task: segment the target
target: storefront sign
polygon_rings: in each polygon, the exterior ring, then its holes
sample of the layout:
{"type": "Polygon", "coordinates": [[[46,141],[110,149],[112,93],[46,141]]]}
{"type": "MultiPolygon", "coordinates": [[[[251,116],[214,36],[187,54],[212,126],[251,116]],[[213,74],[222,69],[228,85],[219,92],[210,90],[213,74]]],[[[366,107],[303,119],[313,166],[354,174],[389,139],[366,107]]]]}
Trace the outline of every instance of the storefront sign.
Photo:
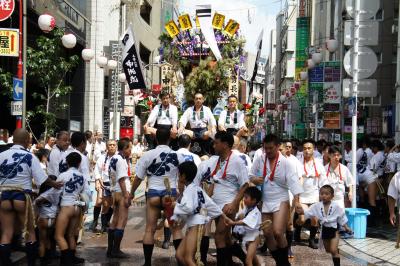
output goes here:
{"type": "Polygon", "coordinates": [[[341,100],[341,93],[340,82],[325,82],[324,85],[324,103],[340,104],[341,100]]]}
{"type": "Polygon", "coordinates": [[[0,56],[7,56],[18,57],[19,53],[19,30],[17,29],[9,29],[1,28],[0,31],[0,56]]]}

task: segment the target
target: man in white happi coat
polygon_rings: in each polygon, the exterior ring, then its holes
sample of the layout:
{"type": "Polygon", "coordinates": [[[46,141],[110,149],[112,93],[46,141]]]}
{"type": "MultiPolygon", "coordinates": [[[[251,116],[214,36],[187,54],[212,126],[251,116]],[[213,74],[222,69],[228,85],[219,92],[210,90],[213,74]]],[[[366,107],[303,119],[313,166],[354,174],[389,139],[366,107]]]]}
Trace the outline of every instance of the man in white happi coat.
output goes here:
{"type": "Polygon", "coordinates": [[[253,163],[250,175],[252,183],[259,186],[261,185],[263,194],[262,217],[263,223],[267,220],[272,221],[272,227],[264,229],[264,235],[269,249],[277,265],[290,265],[288,258],[288,250],[287,241],[285,237],[286,228],[290,213],[289,189],[294,196],[293,204],[297,209],[301,209],[299,202],[299,195],[303,190],[300,184],[295,168],[292,163],[279,152],[280,139],[277,136],[270,134],[264,137],[263,145],[264,155],[257,157],[253,163]]]}
{"type": "Polygon", "coordinates": [[[155,148],[154,139],[157,129],[161,128],[165,128],[170,130],[170,136],[172,140],[176,139],[178,131],[177,132],[178,126],[178,110],[176,106],[170,103],[170,94],[167,92],[161,92],[159,96],[160,100],[161,100],[161,104],[156,105],[152,110],[145,125],[143,126],[146,139],[149,145],[149,149],[155,148]]]}
{"type": "Polygon", "coordinates": [[[341,150],[336,146],[331,146],[328,151],[330,159],[330,161],[325,167],[326,172],[328,181],[334,190],[334,196],[333,201],[337,202],[341,208],[345,209],[345,202],[346,188],[348,188],[348,198],[350,202],[353,200],[353,177],[349,169],[344,165],[340,163],[342,156],[341,150]]]}
{"type": "Polygon", "coordinates": [[[0,203],[0,223],[1,229],[0,252],[0,265],[13,265],[10,259],[11,251],[11,244],[14,233],[18,225],[22,225],[26,234],[24,235],[27,257],[27,265],[34,266],[35,262],[38,257],[38,243],[36,237],[34,225],[35,214],[33,213],[31,197],[33,184],[33,180],[38,187],[43,184],[51,186],[58,189],[63,186],[62,182],[58,182],[48,177],[41,167],[38,158],[27,150],[31,142],[30,133],[24,129],[15,129],[13,136],[14,145],[9,149],[0,154],[0,190],[1,194],[0,203]]]}
{"type": "Polygon", "coordinates": [[[243,161],[244,162],[248,172],[250,172],[252,164],[252,161],[250,157],[246,154],[239,150],[241,146],[241,142],[242,140],[238,138],[240,137],[234,136],[234,144],[232,148],[233,153],[237,154],[243,161]]]}
{"type": "Polygon", "coordinates": [[[194,106],[188,108],[184,113],[181,118],[179,122],[179,134],[188,134],[194,141],[198,142],[202,150],[200,154],[210,153],[210,138],[214,138],[213,137],[216,131],[216,121],[214,117],[212,112],[209,107],[203,105],[204,101],[204,96],[200,93],[196,93],[194,100],[194,106]],[[190,130],[186,129],[187,123],[191,124],[190,125],[190,130]]]}
{"type": "MultiPolygon", "coordinates": [[[[376,198],[378,194],[378,186],[379,178],[384,175],[384,170],[386,162],[386,158],[384,154],[384,145],[379,140],[375,140],[371,142],[371,146],[373,155],[370,159],[368,165],[368,170],[370,170],[358,175],[358,181],[361,189],[363,189],[366,185],[367,189],[368,202],[367,207],[371,214],[367,217],[369,226],[374,225],[378,216],[378,212],[376,202],[376,198]]],[[[364,149],[363,157],[366,153],[368,157],[368,150],[364,149]]]]}
{"type": "Polygon", "coordinates": [[[245,136],[248,132],[245,122],[244,117],[244,113],[237,109],[237,98],[234,94],[228,97],[228,105],[227,110],[223,110],[220,114],[218,122],[218,131],[226,131],[240,138],[240,137],[245,136]]]}
{"type": "Polygon", "coordinates": [[[70,144],[70,137],[69,132],[65,131],[60,131],[56,136],[56,144],[55,144],[50,152],[48,159],[48,163],[47,172],[49,176],[50,177],[56,180],[59,174],[59,165],[62,160],[65,156],[64,154],[67,149],[69,148],[70,144]]]}
{"type": "MultiPolygon", "coordinates": [[[[107,232],[107,230],[113,211],[111,207],[112,205],[112,199],[111,184],[109,174],[109,166],[111,159],[115,154],[117,149],[117,142],[114,140],[108,140],[107,145],[107,149],[106,153],[101,155],[98,159],[94,170],[95,184],[95,188],[97,193],[96,206],[101,208],[101,217],[102,233],[107,232]]],[[[94,213],[92,229],[96,230],[99,214],[100,213],[94,213]]]]}
{"type": "MultiPolygon", "coordinates": [[[[390,223],[394,226],[398,226],[398,221],[397,220],[398,216],[395,212],[395,206],[399,206],[400,200],[400,172],[397,172],[392,178],[389,185],[387,195],[389,196],[388,199],[388,205],[390,218],[390,223]]],[[[400,212],[400,209],[397,210],[400,212]]]]}
{"type": "MultiPolygon", "coordinates": [[[[146,217],[146,227],[143,239],[143,248],[146,266],[151,265],[151,260],[155,241],[154,236],[157,226],[157,221],[160,215],[162,209],[170,221],[173,210],[173,203],[177,196],[177,187],[178,167],[182,160],[180,156],[168,146],[170,137],[170,130],[165,128],[159,128],[156,133],[157,147],[144,153],[142,157],[137,162],[135,171],[136,175],[133,182],[130,196],[134,197],[136,190],[147,175],[148,185],[148,191],[146,195],[146,208],[147,212],[146,217]]],[[[175,249],[177,249],[182,239],[182,233],[179,227],[171,227],[175,249]]]]}
{"type": "MultiPolygon", "coordinates": [[[[301,181],[303,188],[304,192],[300,194],[300,202],[304,210],[306,210],[313,204],[319,202],[319,189],[324,185],[329,183],[326,177],[326,172],[321,160],[314,158],[314,142],[311,140],[305,140],[303,143],[303,159],[300,161],[303,166],[303,172],[301,177],[301,181]]],[[[318,220],[311,217],[311,224],[309,240],[309,247],[315,249],[319,248],[315,242],[315,238],[318,228],[318,220]]],[[[295,226],[295,231],[294,238],[296,242],[300,241],[300,236],[301,228],[305,221],[304,215],[299,215],[299,222],[295,226]]]]}
{"type": "MultiPolygon", "coordinates": [[[[214,149],[217,156],[212,156],[209,160],[202,162],[198,170],[195,182],[199,183],[206,179],[210,181],[213,187],[211,196],[214,201],[223,211],[229,217],[234,218],[238,210],[240,201],[243,197],[243,194],[248,185],[248,173],[242,158],[238,155],[232,152],[232,148],[234,141],[232,134],[221,131],[215,134],[214,149]]],[[[232,258],[232,254],[239,256],[243,260],[242,254],[237,254],[238,250],[236,246],[232,245],[231,236],[231,228],[225,224],[224,219],[218,218],[216,221],[215,242],[217,249],[217,265],[230,265],[232,258]]]]}

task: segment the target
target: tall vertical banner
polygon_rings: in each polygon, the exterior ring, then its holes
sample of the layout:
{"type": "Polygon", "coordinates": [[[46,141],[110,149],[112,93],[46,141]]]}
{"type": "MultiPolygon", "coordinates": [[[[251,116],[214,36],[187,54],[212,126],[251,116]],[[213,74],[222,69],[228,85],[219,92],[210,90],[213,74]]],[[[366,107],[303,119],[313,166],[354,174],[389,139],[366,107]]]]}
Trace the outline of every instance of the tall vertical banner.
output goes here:
{"type": "MultiPolygon", "coordinates": [[[[257,53],[253,68],[253,71],[251,79],[251,83],[250,88],[249,95],[251,95],[253,91],[253,83],[257,74],[258,68],[258,61],[261,55],[262,45],[263,33],[263,29],[260,33],[260,34],[256,43],[257,51],[257,53]]],[[[250,102],[250,98],[249,96],[249,100],[250,102]]]]}
{"type": "Polygon", "coordinates": [[[197,5],[196,8],[196,16],[198,17],[199,25],[200,23],[200,28],[210,48],[217,60],[218,61],[222,59],[222,57],[218,46],[217,43],[212,25],[211,10],[211,5],[197,5]]]}
{"type": "Polygon", "coordinates": [[[121,41],[122,45],[122,53],[123,67],[127,82],[129,86],[130,90],[139,89],[145,89],[146,85],[145,81],[141,67],[141,60],[136,48],[136,44],[131,26],[129,26],[121,41]]]}
{"type": "Polygon", "coordinates": [[[305,63],[308,58],[307,51],[306,51],[309,45],[310,31],[310,18],[301,16],[297,18],[296,31],[296,40],[295,75],[295,79],[300,82],[300,87],[296,94],[296,99],[298,103],[301,110],[297,115],[299,116],[296,120],[300,122],[295,124],[295,136],[298,138],[305,138],[307,130],[305,124],[307,117],[308,112],[305,107],[307,102],[308,85],[307,81],[300,81],[300,72],[304,71],[307,72],[308,70],[305,63]]]}
{"type": "Polygon", "coordinates": [[[257,63],[261,55],[262,46],[263,34],[263,29],[260,33],[260,34],[256,43],[257,53],[255,63],[253,70],[252,79],[251,79],[253,82],[256,76],[258,67],[257,63]]]}

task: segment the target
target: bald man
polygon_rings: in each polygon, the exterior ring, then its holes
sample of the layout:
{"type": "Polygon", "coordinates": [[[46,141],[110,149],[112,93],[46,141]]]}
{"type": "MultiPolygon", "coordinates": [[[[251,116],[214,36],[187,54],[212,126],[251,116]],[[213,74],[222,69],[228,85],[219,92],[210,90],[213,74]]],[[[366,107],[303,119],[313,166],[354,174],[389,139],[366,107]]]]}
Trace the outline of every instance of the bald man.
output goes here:
{"type": "Polygon", "coordinates": [[[25,239],[28,265],[34,265],[38,254],[38,243],[35,235],[34,226],[34,214],[30,211],[27,217],[25,212],[27,207],[31,211],[31,202],[30,195],[32,192],[32,178],[37,186],[45,184],[58,189],[64,185],[60,182],[56,182],[49,178],[43,170],[37,157],[27,150],[31,140],[29,132],[24,129],[18,129],[14,131],[13,137],[14,145],[8,150],[0,154],[0,189],[1,193],[0,202],[0,221],[1,229],[0,252],[0,265],[11,265],[10,255],[11,253],[11,245],[15,224],[24,224],[27,219],[26,235],[25,239]]]}

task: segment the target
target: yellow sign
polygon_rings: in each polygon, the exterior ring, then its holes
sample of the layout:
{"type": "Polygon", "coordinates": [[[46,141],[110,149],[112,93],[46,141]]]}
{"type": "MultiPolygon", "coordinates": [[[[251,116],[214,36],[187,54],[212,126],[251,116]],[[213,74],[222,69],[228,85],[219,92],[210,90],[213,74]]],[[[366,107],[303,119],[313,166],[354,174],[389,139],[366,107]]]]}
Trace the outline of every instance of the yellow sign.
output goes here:
{"type": "Polygon", "coordinates": [[[195,23],[197,28],[200,28],[200,24],[197,16],[196,15],[195,23]]]}
{"type": "Polygon", "coordinates": [[[184,15],[179,16],[178,20],[180,25],[181,30],[186,31],[186,30],[190,30],[192,28],[192,24],[190,18],[188,14],[184,14],[184,15]]]}
{"type": "Polygon", "coordinates": [[[224,24],[225,16],[221,14],[215,13],[212,21],[212,25],[214,29],[222,30],[220,29],[222,29],[224,24]]]}
{"type": "Polygon", "coordinates": [[[9,56],[18,57],[19,53],[19,30],[17,29],[0,28],[0,56],[9,56]]]}
{"type": "Polygon", "coordinates": [[[232,37],[237,31],[239,28],[239,23],[232,19],[230,19],[228,23],[224,29],[224,30],[228,35],[232,37]]]}
{"type": "Polygon", "coordinates": [[[170,36],[173,38],[177,35],[179,34],[179,29],[175,22],[172,20],[168,22],[165,26],[165,28],[170,36]]]}

